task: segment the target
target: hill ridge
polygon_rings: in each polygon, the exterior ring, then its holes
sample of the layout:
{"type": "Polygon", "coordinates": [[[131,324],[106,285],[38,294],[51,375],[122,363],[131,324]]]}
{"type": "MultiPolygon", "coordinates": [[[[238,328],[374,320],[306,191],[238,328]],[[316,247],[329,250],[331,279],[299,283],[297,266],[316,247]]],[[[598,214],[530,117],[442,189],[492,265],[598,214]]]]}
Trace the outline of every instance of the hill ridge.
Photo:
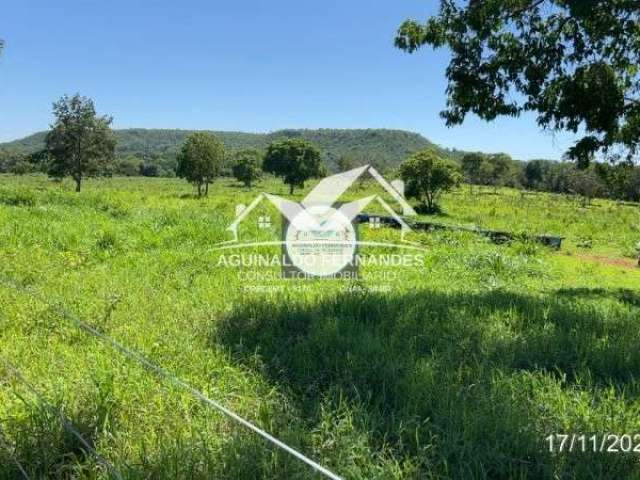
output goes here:
{"type": "MultiPolygon", "coordinates": [[[[450,156],[450,152],[434,144],[419,133],[398,129],[374,128],[341,129],[323,128],[293,128],[281,129],[268,132],[250,132],[201,129],[134,128],[113,129],[118,139],[117,154],[119,158],[134,155],[169,169],[175,162],[175,157],[186,136],[196,131],[210,132],[218,136],[230,151],[246,148],[264,149],[271,141],[281,138],[300,137],[317,144],[323,152],[324,161],[330,169],[335,169],[339,158],[344,155],[353,155],[355,164],[370,163],[384,169],[395,167],[409,155],[421,149],[429,147],[436,149],[446,156],[450,156]]],[[[15,149],[28,153],[33,153],[43,148],[46,132],[40,131],[22,138],[0,144],[1,149],[15,149]]]]}

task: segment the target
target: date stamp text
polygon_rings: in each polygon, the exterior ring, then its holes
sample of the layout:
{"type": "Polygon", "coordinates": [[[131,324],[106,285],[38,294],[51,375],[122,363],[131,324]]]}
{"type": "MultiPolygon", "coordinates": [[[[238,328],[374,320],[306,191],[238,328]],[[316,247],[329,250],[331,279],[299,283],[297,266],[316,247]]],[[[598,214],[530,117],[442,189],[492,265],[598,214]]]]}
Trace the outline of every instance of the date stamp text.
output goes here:
{"type": "Polygon", "coordinates": [[[631,453],[640,454],[640,434],[614,434],[610,433],[600,434],[558,433],[545,437],[547,448],[550,453],[566,453],[579,452],[584,453],[588,452],[599,453],[622,453],[627,454],[631,453]]]}

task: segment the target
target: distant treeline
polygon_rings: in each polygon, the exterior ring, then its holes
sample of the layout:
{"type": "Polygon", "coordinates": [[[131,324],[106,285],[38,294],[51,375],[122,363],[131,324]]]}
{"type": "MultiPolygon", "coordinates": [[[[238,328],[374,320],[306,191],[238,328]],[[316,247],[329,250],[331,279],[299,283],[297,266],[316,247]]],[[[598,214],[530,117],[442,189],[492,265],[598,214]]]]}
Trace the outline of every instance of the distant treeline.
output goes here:
{"type": "MultiPolygon", "coordinates": [[[[614,165],[596,162],[586,169],[579,169],[573,163],[544,160],[518,161],[505,154],[488,154],[442,149],[418,134],[399,130],[367,129],[353,130],[320,129],[316,130],[283,130],[267,134],[235,132],[214,132],[224,143],[229,158],[222,173],[230,176],[235,152],[249,148],[264,150],[274,140],[285,138],[301,138],[312,142],[321,148],[323,160],[329,171],[339,171],[365,164],[371,164],[381,171],[391,173],[410,155],[425,148],[431,148],[444,158],[452,159],[460,164],[465,181],[471,185],[500,186],[557,193],[578,195],[587,200],[598,197],[640,202],[640,167],[625,163],[614,165]]],[[[126,129],[115,131],[118,141],[116,151],[118,157],[111,174],[127,176],[175,177],[178,150],[191,131],[183,130],[164,130],[126,129]]],[[[46,156],[43,152],[45,132],[41,132],[20,140],[0,145],[0,173],[22,174],[46,170],[46,156]]]]}
{"type": "MultiPolygon", "coordinates": [[[[176,163],[175,157],[167,157],[159,154],[139,155],[130,154],[118,157],[110,173],[119,176],[175,177],[176,163]]],[[[22,148],[10,146],[0,148],[0,173],[11,173],[19,175],[40,172],[47,173],[49,169],[47,155],[43,149],[33,153],[26,153],[22,148]]]]}
{"type": "Polygon", "coordinates": [[[527,162],[517,161],[504,154],[488,155],[480,153],[466,153],[460,160],[465,181],[471,185],[481,185],[498,187],[505,186],[522,189],[581,196],[587,203],[593,198],[606,198],[636,202],[640,201],[640,167],[627,162],[615,164],[593,162],[588,168],[579,168],[575,163],[544,160],[532,160],[527,162]]]}

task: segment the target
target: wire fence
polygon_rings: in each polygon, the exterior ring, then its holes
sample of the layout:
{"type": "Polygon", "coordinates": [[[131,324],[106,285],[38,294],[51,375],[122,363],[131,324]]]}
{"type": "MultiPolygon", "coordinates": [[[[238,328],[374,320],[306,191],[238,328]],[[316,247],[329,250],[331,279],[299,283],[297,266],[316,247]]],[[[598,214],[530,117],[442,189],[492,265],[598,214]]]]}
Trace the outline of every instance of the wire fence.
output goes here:
{"type": "Polygon", "coordinates": [[[30,288],[21,286],[13,279],[0,275],[0,282],[6,286],[30,296],[46,305],[54,311],[61,317],[71,322],[78,328],[88,333],[118,351],[126,357],[138,363],[148,370],[177,387],[185,390],[206,405],[220,412],[249,430],[257,434],[273,445],[289,454],[310,467],[317,472],[332,480],[342,480],[342,478],[331,471],[244,418],[215,400],[208,397],[203,393],[182,380],[172,373],[151,361],[143,355],[133,350],[102,332],[94,326],[84,321],[63,307],[50,301],[42,295],[30,288]]]}
{"type": "Polygon", "coordinates": [[[29,480],[31,478],[28,474],[16,455],[13,448],[9,444],[6,440],[6,437],[3,430],[0,426],[0,446],[4,448],[9,454],[9,455],[23,477],[24,479],[29,480]]]}
{"type": "Polygon", "coordinates": [[[16,367],[5,359],[0,356],[0,362],[13,376],[17,380],[25,386],[47,410],[59,418],[64,429],[76,438],[82,445],[86,452],[91,453],[95,456],[96,460],[110,472],[112,477],[118,480],[123,480],[121,473],[116,469],[114,465],[99,454],[89,443],[84,437],[73,425],[67,418],[62,411],[49,402],[21,373],[16,367]]]}

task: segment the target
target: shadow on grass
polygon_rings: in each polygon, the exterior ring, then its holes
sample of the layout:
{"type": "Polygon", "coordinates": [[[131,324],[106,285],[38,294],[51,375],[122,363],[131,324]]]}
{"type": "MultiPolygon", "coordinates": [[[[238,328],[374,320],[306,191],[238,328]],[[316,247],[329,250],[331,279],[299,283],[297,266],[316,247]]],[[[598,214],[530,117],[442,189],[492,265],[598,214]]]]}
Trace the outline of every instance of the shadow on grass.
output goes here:
{"type": "Polygon", "coordinates": [[[640,472],[631,455],[579,454],[551,455],[545,447],[545,437],[553,433],[580,432],[599,434],[631,426],[625,402],[640,393],[640,385],[633,379],[640,371],[640,330],[638,326],[637,293],[622,291],[564,291],[538,296],[501,291],[478,293],[446,293],[428,290],[400,296],[369,294],[348,294],[312,303],[294,299],[245,303],[236,307],[213,332],[212,342],[226,346],[237,360],[260,372],[289,395],[311,425],[316,425],[327,408],[337,409],[346,402],[354,408],[357,423],[375,449],[389,448],[401,465],[412,464],[412,478],[456,477],[461,478],[625,478],[640,472]]]}
{"type": "Polygon", "coordinates": [[[601,288],[566,288],[558,290],[558,294],[562,296],[569,297],[596,298],[613,298],[619,301],[633,306],[640,307],[640,291],[634,291],[630,289],[614,289],[616,290],[601,288]]]}
{"type": "Polygon", "coordinates": [[[200,196],[196,193],[182,193],[177,195],[178,198],[184,200],[196,200],[200,201],[206,199],[207,197],[203,195],[200,195],[200,196]]]}

